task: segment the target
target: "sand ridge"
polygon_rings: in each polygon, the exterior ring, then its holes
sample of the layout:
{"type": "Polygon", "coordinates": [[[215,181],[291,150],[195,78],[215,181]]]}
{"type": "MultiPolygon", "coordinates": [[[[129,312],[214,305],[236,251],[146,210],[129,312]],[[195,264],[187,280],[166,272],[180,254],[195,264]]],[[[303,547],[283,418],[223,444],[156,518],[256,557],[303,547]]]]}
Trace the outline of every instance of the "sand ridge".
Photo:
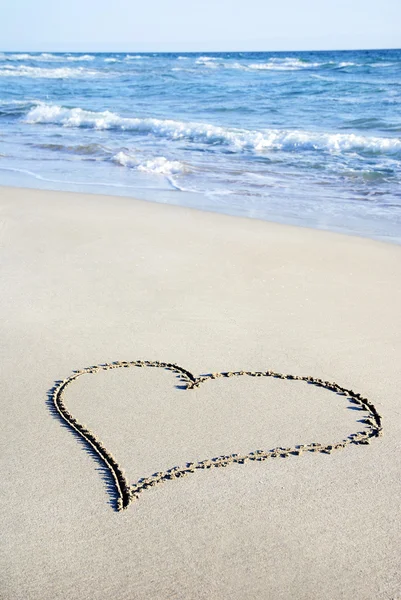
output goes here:
{"type": "Polygon", "coordinates": [[[249,460],[263,461],[269,458],[286,458],[292,455],[298,456],[305,452],[320,452],[328,454],[335,450],[343,449],[351,444],[369,444],[372,439],[382,435],[382,419],[373,403],[358,393],[340,386],[336,383],[307,376],[299,376],[279,373],[272,371],[248,371],[220,372],[198,377],[179,365],[157,361],[116,361],[85,368],[74,372],[67,378],[57,383],[50,393],[50,398],[55,411],[89,446],[105,464],[113,479],[117,496],[116,507],[117,511],[125,509],[145,490],[163,482],[180,478],[188,475],[198,469],[225,467],[233,463],[243,464],[249,460]],[[289,380],[299,380],[334,392],[346,398],[350,403],[356,404],[369,414],[358,421],[367,425],[364,430],[352,433],[346,438],[340,441],[325,445],[315,442],[307,444],[299,444],[287,448],[277,447],[268,451],[258,450],[243,454],[223,455],[196,462],[187,462],[184,467],[175,466],[163,472],[157,472],[146,478],[139,479],[137,483],[130,486],[122,468],[110,452],[96,436],[96,435],[77,420],[67,409],[64,400],[64,394],[67,386],[82,376],[108,370],[128,367],[149,367],[160,368],[171,371],[179,376],[189,390],[199,387],[203,382],[221,377],[238,377],[242,376],[263,377],[270,377],[289,380]]]}

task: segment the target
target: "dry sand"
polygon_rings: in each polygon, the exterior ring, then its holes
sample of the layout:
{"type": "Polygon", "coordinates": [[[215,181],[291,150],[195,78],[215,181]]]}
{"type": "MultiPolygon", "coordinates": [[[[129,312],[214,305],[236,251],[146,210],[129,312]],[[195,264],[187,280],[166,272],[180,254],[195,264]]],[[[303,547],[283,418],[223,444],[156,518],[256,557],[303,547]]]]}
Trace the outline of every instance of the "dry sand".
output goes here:
{"type": "MultiPolygon", "coordinates": [[[[401,400],[401,247],[367,240],[113,197],[0,188],[0,252],[2,291],[0,301],[2,440],[1,574],[0,593],[1,600],[217,599],[378,600],[401,598],[401,400]],[[383,416],[384,436],[365,446],[351,446],[330,455],[311,454],[204,471],[148,489],[125,511],[115,512],[109,478],[78,440],[48,411],[47,394],[55,381],[78,369],[104,362],[138,359],[175,362],[197,375],[214,371],[273,370],[335,381],[370,398],[383,416]]],[[[223,454],[314,442],[331,443],[361,429],[361,413],[336,394],[298,382],[243,377],[208,381],[197,390],[183,390],[170,372],[132,367],[83,376],[69,387],[65,399],[70,411],[98,435],[124,468],[130,482],[174,466],[223,454]]]]}

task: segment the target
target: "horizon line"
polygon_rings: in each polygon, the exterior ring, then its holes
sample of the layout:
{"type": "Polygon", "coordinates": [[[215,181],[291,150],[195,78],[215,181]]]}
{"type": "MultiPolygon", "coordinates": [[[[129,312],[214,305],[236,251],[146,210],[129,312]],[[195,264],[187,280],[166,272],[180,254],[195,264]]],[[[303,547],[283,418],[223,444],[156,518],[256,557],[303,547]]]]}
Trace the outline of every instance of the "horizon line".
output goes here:
{"type": "Polygon", "coordinates": [[[26,49],[22,50],[11,49],[13,50],[6,50],[0,49],[0,53],[42,53],[63,54],[67,53],[76,54],[92,53],[101,54],[120,54],[125,53],[148,54],[197,54],[202,53],[206,54],[229,53],[275,53],[298,52],[351,52],[374,51],[394,51],[401,50],[401,47],[373,47],[369,48],[341,48],[319,49],[309,49],[261,50],[173,50],[133,50],[135,49],[126,50],[50,50],[51,49],[31,50],[26,49]]]}

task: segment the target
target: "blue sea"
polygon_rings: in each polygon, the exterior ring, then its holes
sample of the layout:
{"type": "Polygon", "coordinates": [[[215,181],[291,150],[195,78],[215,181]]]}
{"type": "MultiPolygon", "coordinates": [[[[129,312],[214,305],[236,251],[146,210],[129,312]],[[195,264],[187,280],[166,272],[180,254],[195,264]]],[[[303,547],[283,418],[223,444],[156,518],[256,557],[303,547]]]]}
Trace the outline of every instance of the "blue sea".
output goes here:
{"type": "Polygon", "coordinates": [[[344,232],[401,243],[401,50],[378,51],[174,54],[88,53],[0,53],[0,184],[123,195],[242,216],[344,232]]]}

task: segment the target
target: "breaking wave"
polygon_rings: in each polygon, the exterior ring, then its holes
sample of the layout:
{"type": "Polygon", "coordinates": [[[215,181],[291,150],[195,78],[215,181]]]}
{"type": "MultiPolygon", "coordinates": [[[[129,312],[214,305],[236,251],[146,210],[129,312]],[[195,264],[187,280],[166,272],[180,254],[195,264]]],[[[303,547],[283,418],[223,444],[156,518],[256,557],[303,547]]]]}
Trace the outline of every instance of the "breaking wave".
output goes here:
{"type": "Polygon", "coordinates": [[[0,60],[5,61],[29,61],[48,62],[55,61],[59,62],[68,61],[90,61],[95,60],[96,56],[87,54],[82,55],[76,54],[61,54],[43,53],[39,54],[21,53],[0,53],[0,60]]]}
{"type": "Polygon", "coordinates": [[[287,57],[285,58],[271,58],[268,62],[254,63],[244,63],[221,60],[215,57],[201,56],[195,62],[195,64],[209,68],[216,68],[237,69],[246,71],[269,70],[277,70],[281,71],[296,70],[320,67],[323,63],[315,62],[310,62],[299,60],[301,59],[287,57]]]}
{"type": "Polygon", "coordinates": [[[139,171],[155,174],[167,175],[172,175],[182,173],[187,170],[184,164],[178,161],[170,161],[164,157],[157,157],[150,159],[144,160],[128,154],[122,151],[113,156],[113,162],[121,166],[133,168],[139,171]]]}
{"type": "Polygon", "coordinates": [[[128,55],[130,54],[126,55],[124,60],[128,60],[126,61],[133,60],[139,60],[148,58],[148,56],[146,55],[128,55]]]}
{"type": "Polygon", "coordinates": [[[24,65],[18,66],[7,65],[6,67],[0,66],[0,77],[18,77],[41,78],[57,79],[94,77],[105,76],[101,72],[80,67],[73,68],[69,67],[52,68],[38,67],[33,67],[24,65]]]}
{"type": "Polygon", "coordinates": [[[185,122],[167,119],[121,117],[117,114],[109,111],[95,112],[78,108],[67,108],[42,103],[30,110],[23,121],[29,124],[54,124],[68,127],[107,130],[129,131],[136,134],[152,136],[172,140],[183,140],[216,146],[228,146],[232,152],[248,151],[261,152],[272,150],[280,150],[293,152],[304,151],[320,151],[334,153],[350,152],[395,155],[401,154],[401,139],[396,138],[365,136],[355,134],[323,132],[300,130],[272,129],[252,130],[222,127],[200,122],[185,122]]]}
{"type": "Polygon", "coordinates": [[[74,55],[68,56],[67,55],[66,60],[71,61],[75,61],[79,62],[80,61],[93,61],[95,58],[95,56],[86,54],[84,55],[74,55]]]}
{"type": "Polygon", "coordinates": [[[303,69],[320,67],[322,63],[314,62],[313,63],[294,58],[271,58],[268,62],[264,63],[253,63],[247,66],[249,69],[256,70],[298,70],[303,69]]]}
{"type": "Polygon", "coordinates": [[[266,62],[233,62],[221,59],[215,57],[201,56],[194,63],[198,65],[209,68],[215,68],[236,69],[246,71],[291,71],[322,68],[336,69],[341,69],[349,67],[360,67],[365,65],[353,62],[338,62],[332,61],[324,63],[322,62],[312,62],[294,57],[271,58],[266,62]]]}
{"type": "Polygon", "coordinates": [[[202,56],[195,61],[196,64],[205,66],[213,68],[214,67],[218,66],[223,63],[221,63],[217,58],[214,57],[202,56]]]}
{"type": "Polygon", "coordinates": [[[24,60],[39,61],[61,60],[65,60],[65,56],[56,56],[52,54],[44,53],[40,54],[16,53],[12,54],[8,53],[0,53],[0,60],[5,61],[26,61],[24,60]]]}

